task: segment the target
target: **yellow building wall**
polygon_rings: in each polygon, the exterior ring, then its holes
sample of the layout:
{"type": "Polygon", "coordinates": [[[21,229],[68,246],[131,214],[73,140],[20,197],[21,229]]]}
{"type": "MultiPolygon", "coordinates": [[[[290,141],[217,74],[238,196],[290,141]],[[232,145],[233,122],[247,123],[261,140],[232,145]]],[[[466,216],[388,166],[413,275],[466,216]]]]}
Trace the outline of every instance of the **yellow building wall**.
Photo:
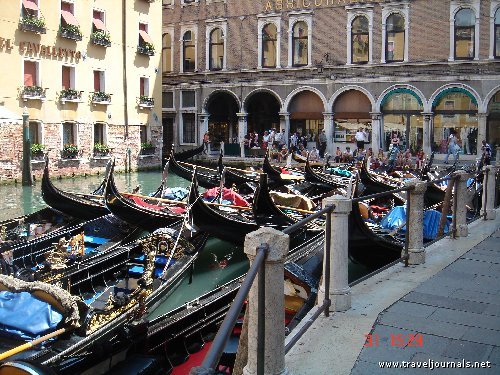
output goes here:
{"type": "MultiPolygon", "coordinates": [[[[127,148],[131,149],[134,162],[138,165],[141,161],[138,156],[140,145],[138,125],[149,125],[150,140],[157,146],[157,155],[161,149],[161,33],[162,23],[161,1],[133,0],[79,0],[73,2],[74,12],[83,36],[81,42],[63,38],[58,34],[61,21],[61,2],[57,0],[38,0],[40,14],[45,20],[46,34],[20,30],[19,24],[22,0],[2,1],[0,21],[0,105],[20,116],[26,107],[30,120],[40,120],[43,125],[42,137],[49,150],[50,157],[58,159],[62,143],[62,121],[73,121],[78,123],[78,145],[84,152],[81,165],[90,160],[93,147],[93,123],[98,122],[107,123],[107,142],[118,159],[124,161],[127,148]],[[23,100],[21,92],[24,83],[23,64],[25,59],[37,61],[39,69],[39,85],[47,91],[45,100],[23,100]],[[62,65],[75,66],[74,89],[82,92],[81,103],[61,102],[59,98],[62,87],[62,65]],[[93,9],[105,12],[105,23],[111,37],[111,47],[94,45],[91,40],[93,9]],[[105,71],[105,92],[112,95],[110,105],[92,104],[91,97],[94,90],[93,70],[105,71]],[[156,51],[154,57],[136,53],[139,37],[139,22],[146,23],[156,51]],[[155,99],[154,108],[139,108],[138,101],[141,77],[149,77],[149,96],[155,99]]],[[[16,153],[3,154],[0,147],[0,160],[6,160],[16,153]]],[[[159,162],[160,155],[141,162],[159,162]]],[[[59,166],[63,175],[64,167],[59,166]]]]}

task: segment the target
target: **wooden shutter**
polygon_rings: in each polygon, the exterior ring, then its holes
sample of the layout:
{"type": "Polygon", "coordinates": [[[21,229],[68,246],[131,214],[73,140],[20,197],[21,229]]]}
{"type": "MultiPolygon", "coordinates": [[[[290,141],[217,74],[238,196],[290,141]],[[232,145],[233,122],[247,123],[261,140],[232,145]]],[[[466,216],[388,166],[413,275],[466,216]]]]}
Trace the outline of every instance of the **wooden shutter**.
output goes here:
{"type": "Polygon", "coordinates": [[[101,91],[101,72],[99,71],[94,71],[94,91],[96,92],[101,91]]]}
{"type": "Polygon", "coordinates": [[[37,69],[36,62],[32,61],[25,61],[24,64],[24,86],[32,86],[36,85],[36,77],[37,69]]]}
{"type": "Polygon", "coordinates": [[[71,88],[71,68],[67,66],[62,66],[62,87],[63,89],[67,89],[71,88]]]}
{"type": "Polygon", "coordinates": [[[141,96],[145,95],[145,79],[144,77],[140,77],[140,94],[141,96]]]}

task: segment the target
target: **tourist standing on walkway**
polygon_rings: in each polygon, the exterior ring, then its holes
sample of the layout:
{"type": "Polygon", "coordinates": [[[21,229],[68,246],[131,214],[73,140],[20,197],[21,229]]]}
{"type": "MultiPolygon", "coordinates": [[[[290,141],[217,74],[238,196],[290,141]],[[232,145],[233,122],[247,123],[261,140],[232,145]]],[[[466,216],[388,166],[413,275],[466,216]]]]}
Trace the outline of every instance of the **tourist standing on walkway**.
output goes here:
{"type": "Polygon", "coordinates": [[[312,161],[318,161],[319,159],[319,155],[317,150],[314,146],[309,154],[309,160],[312,161]]]}
{"type": "Polygon", "coordinates": [[[279,149],[283,148],[282,147],[285,143],[285,131],[283,128],[282,132],[278,132],[275,136],[275,141],[277,144],[279,149]]]}
{"type": "Polygon", "coordinates": [[[208,147],[210,140],[209,132],[207,132],[204,134],[203,141],[204,145],[203,154],[208,154],[208,147]]]}
{"type": "Polygon", "coordinates": [[[359,128],[355,135],[355,139],[357,144],[357,148],[360,149],[364,149],[365,139],[365,133],[363,132],[363,128],[359,128]]]}
{"type": "Polygon", "coordinates": [[[483,165],[490,165],[491,161],[491,146],[485,141],[487,140],[483,140],[482,143],[482,151],[483,165]]]}
{"type": "Polygon", "coordinates": [[[327,145],[327,138],[325,132],[325,130],[322,130],[319,135],[319,144],[320,142],[319,154],[320,158],[324,158],[327,145]]]}
{"type": "Polygon", "coordinates": [[[454,129],[453,131],[452,129],[448,138],[448,145],[447,154],[444,161],[444,164],[448,164],[448,161],[450,154],[454,155],[454,162],[456,163],[458,159],[457,140],[454,129]]]}
{"type": "Polygon", "coordinates": [[[290,146],[292,150],[296,149],[297,148],[298,138],[296,133],[292,133],[292,134],[290,138],[290,146]]]}

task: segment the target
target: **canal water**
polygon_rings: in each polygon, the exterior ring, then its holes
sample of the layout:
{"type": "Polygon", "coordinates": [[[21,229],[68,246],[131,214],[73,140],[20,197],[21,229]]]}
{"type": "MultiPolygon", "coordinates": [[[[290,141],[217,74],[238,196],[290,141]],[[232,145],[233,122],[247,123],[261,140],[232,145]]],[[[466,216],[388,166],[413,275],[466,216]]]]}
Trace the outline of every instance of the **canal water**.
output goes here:
{"type": "MultiPolygon", "coordinates": [[[[185,279],[172,295],[149,314],[150,319],[164,314],[194,299],[203,294],[244,274],[248,269],[249,263],[241,248],[215,238],[210,238],[194,265],[193,282],[189,284],[189,277],[185,279]]],[[[22,216],[46,207],[41,194],[40,181],[37,181],[33,187],[24,187],[19,184],[15,185],[0,185],[0,220],[22,216]]],[[[160,183],[161,177],[160,171],[151,171],[126,174],[115,174],[115,182],[119,190],[128,192],[140,185],[140,193],[145,195],[155,192],[160,183]]],[[[57,179],[52,181],[54,185],[63,190],[79,193],[91,193],[101,184],[103,176],[97,176],[57,179]]],[[[361,266],[349,262],[349,279],[353,280],[366,274],[368,270],[361,266]]],[[[168,187],[189,187],[189,182],[177,176],[170,174],[168,178],[168,187]]]]}

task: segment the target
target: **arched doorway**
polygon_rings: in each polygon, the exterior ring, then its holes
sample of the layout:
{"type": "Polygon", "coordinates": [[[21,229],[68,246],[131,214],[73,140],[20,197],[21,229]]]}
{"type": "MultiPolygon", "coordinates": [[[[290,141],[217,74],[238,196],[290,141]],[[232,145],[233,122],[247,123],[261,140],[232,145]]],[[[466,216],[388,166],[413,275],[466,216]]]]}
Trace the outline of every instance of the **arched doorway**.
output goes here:
{"type": "Polygon", "coordinates": [[[248,115],[247,121],[248,127],[248,132],[257,132],[261,137],[264,132],[274,128],[276,131],[280,131],[280,120],[279,116],[280,108],[280,104],[277,98],[269,92],[262,91],[254,94],[249,97],[246,104],[246,111],[248,115]]]}
{"type": "Polygon", "coordinates": [[[306,136],[309,142],[317,142],[319,133],[324,129],[324,117],[323,113],[325,110],[323,102],[317,94],[311,91],[302,91],[295,95],[290,102],[288,109],[290,116],[290,130],[289,134],[297,133],[299,137],[306,136]]]}
{"type": "Polygon", "coordinates": [[[447,148],[448,138],[451,132],[454,132],[461,147],[461,153],[473,155],[477,153],[478,121],[478,106],[477,101],[473,95],[465,89],[461,88],[450,88],[444,90],[435,97],[433,104],[434,117],[431,140],[432,140],[432,150],[439,154],[447,154],[447,148]]]}
{"type": "Polygon", "coordinates": [[[233,143],[238,143],[237,138],[238,133],[237,130],[238,121],[237,114],[239,110],[239,106],[235,98],[230,94],[226,92],[216,92],[211,96],[207,105],[207,111],[209,115],[208,128],[210,136],[212,150],[219,150],[222,141],[226,144],[233,143]]]}
{"type": "Polygon", "coordinates": [[[355,134],[359,128],[367,129],[368,137],[368,141],[371,142],[372,126],[371,113],[372,109],[372,105],[369,99],[363,92],[353,89],[340,94],[333,104],[334,122],[334,140],[337,146],[342,145],[351,147],[351,150],[355,148],[355,134]],[[350,145],[352,142],[354,145],[350,145]]]}
{"type": "Polygon", "coordinates": [[[383,135],[382,139],[384,151],[387,151],[391,142],[393,132],[397,133],[399,137],[401,144],[404,149],[410,149],[414,155],[418,150],[423,149],[423,119],[422,115],[423,109],[423,103],[419,96],[411,90],[402,88],[391,91],[384,98],[381,103],[381,111],[383,115],[383,135]]]}
{"type": "MultiPolygon", "coordinates": [[[[493,150],[496,150],[496,147],[500,146],[500,91],[497,91],[493,96],[488,104],[488,112],[486,132],[486,139],[488,143],[489,143],[493,150]]],[[[495,156],[495,152],[493,151],[493,156],[495,156]]]]}

